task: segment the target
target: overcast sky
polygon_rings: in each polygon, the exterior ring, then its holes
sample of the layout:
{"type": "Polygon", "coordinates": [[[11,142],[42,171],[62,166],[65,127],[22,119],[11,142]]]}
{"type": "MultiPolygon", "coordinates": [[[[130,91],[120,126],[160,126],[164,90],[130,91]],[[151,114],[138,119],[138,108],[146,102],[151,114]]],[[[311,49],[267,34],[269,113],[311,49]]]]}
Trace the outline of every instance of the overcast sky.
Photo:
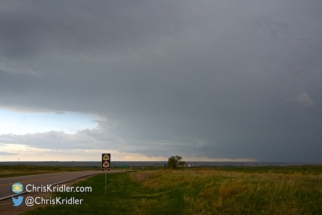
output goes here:
{"type": "Polygon", "coordinates": [[[322,0],[222,1],[165,1],[122,0],[118,1],[25,1],[0,1],[0,160],[99,160],[102,152],[111,152],[114,160],[164,160],[177,153],[187,160],[298,162],[322,162],[322,0]]]}

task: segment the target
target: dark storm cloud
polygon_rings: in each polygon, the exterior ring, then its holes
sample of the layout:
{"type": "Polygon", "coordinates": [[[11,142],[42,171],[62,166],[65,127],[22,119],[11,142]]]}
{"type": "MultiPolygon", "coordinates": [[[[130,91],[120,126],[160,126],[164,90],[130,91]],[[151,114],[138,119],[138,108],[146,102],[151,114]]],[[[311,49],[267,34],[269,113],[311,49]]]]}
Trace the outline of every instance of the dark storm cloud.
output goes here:
{"type": "Polygon", "coordinates": [[[0,24],[1,30],[0,36],[3,55],[9,58],[15,59],[19,57],[23,57],[27,58],[31,56],[44,53],[49,55],[52,51],[65,52],[75,52],[88,53],[98,51],[106,53],[119,53],[124,54],[132,49],[139,49],[143,45],[150,45],[155,46],[154,41],[165,39],[168,34],[172,34],[176,31],[182,29],[182,24],[185,25],[184,21],[176,14],[178,6],[160,2],[155,4],[144,1],[133,2],[105,1],[96,1],[94,4],[88,1],[68,2],[40,2],[30,1],[32,2],[6,3],[11,5],[1,10],[0,24]]]}
{"type": "Polygon", "coordinates": [[[252,158],[262,161],[321,161],[320,154],[322,136],[319,131],[322,126],[321,95],[322,19],[319,10],[322,6],[319,1],[275,1],[265,2],[251,1],[228,3],[198,2],[190,1],[180,2],[164,1],[160,2],[142,1],[110,1],[44,2],[25,2],[19,3],[1,3],[0,34],[1,55],[0,64],[0,105],[6,107],[36,108],[55,111],[76,111],[99,114],[109,120],[98,122],[99,129],[80,131],[73,137],[57,132],[19,136],[6,136],[8,142],[24,143],[31,142],[38,147],[101,148],[105,144],[113,149],[140,153],[151,156],[165,156],[172,155],[241,158],[252,158]],[[81,138],[91,141],[92,146],[76,142],[81,138]],[[54,142],[45,139],[51,138],[54,142]]]}

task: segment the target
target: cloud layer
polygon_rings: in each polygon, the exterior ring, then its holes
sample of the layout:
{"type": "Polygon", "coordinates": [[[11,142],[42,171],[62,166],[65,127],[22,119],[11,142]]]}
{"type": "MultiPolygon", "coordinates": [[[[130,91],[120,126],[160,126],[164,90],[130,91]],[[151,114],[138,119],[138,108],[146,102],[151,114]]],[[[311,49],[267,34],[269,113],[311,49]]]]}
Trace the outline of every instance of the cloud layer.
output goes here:
{"type": "Polygon", "coordinates": [[[108,149],[156,157],[167,157],[175,154],[190,157],[227,158],[249,158],[260,161],[320,162],[322,116],[321,99],[322,16],[319,10],[322,6],[319,1],[304,2],[300,1],[279,1],[259,2],[250,0],[232,3],[226,2],[164,1],[160,2],[142,1],[98,1],[94,3],[89,1],[47,2],[38,1],[0,2],[0,106],[10,109],[17,109],[59,112],[69,111],[96,114],[104,118],[95,129],[80,131],[73,135],[55,131],[23,135],[7,134],[0,136],[0,144],[22,144],[41,149],[108,149]]]}

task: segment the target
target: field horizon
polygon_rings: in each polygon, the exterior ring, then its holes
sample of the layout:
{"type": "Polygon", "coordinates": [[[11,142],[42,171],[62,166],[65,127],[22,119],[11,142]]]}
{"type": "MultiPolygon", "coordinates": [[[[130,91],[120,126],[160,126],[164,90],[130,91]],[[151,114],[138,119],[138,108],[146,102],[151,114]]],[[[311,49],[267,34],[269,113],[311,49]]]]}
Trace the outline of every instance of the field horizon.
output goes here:
{"type": "MultiPolygon", "coordinates": [[[[190,165],[196,167],[200,167],[204,166],[205,167],[210,166],[208,167],[217,166],[285,166],[308,165],[322,165],[322,163],[312,162],[230,162],[208,161],[186,161],[186,165],[190,165]]],[[[0,165],[23,165],[44,166],[96,166],[101,165],[101,161],[0,161],[0,165]]],[[[111,161],[112,166],[119,167],[123,165],[127,165],[128,167],[135,166],[164,166],[168,161],[111,161]]]]}

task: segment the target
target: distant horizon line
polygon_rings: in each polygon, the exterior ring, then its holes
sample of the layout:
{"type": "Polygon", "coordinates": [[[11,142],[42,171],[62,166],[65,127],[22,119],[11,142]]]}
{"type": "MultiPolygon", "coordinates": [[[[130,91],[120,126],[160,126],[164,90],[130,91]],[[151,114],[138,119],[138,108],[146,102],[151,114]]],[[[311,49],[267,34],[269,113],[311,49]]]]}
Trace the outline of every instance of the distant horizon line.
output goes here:
{"type": "MultiPolygon", "coordinates": [[[[305,163],[318,164],[322,164],[322,162],[305,162],[287,161],[184,161],[186,162],[190,162],[209,163],[295,163],[300,164],[305,163]]],[[[14,163],[18,163],[37,162],[102,162],[99,160],[95,160],[90,161],[0,161],[0,163],[4,163],[9,162],[14,163]]],[[[123,161],[117,160],[115,161],[110,161],[113,162],[141,162],[156,163],[167,162],[167,160],[163,161],[123,161]]]]}

